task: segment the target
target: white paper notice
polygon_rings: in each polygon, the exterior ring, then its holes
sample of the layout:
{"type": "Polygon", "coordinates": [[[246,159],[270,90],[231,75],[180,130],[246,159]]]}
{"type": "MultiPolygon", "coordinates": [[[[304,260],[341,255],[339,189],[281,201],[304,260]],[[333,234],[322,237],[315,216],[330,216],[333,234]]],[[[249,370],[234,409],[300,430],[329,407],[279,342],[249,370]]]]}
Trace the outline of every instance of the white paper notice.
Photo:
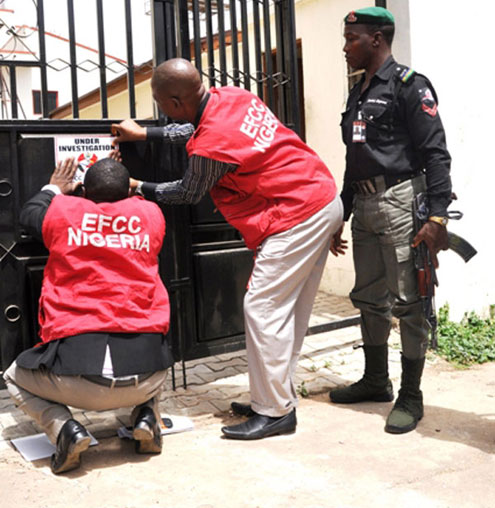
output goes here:
{"type": "MultiPolygon", "coordinates": [[[[14,446],[21,454],[26,461],[32,461],[50,457],[55,451],[55,446],[51,443],[46,434],[42,433],[10,440],[14,446]]],[[[98,441],[90,434],[91,438],[90,446],[98,445],[98,441]]]]}
{"type": "Polygon", "coordinates": [[[75,157],[78,163],[78,167],[75,175],[73,181],[77,183],[84,181],[84,176],[86,172],[97,160],[108,157],[109,153],[113,150],[112,143],[114,137],[109,134],[92,134],[82,135],[61,135],[55,137],[55,161],[56,163],[70,157],[75,157]]]}

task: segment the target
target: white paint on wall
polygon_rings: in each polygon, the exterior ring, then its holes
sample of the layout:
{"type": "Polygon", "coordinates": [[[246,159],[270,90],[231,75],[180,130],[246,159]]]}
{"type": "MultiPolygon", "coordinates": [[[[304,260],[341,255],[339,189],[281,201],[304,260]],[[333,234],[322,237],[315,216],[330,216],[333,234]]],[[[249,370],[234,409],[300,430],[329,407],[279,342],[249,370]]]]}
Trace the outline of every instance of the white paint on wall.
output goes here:
{"type": "MultiPolygon", "coordinates": [[[[488,90],[495,76],[490,51],[493,45],[491,35],[495,5],[485,0],[474,0],[469,3],[469,13],[474,14],[466,19],[467,11],[445,0],[388,0],[388,7],[396,17],[396,33],[393,50],[396,59],[429,77],[439,97],[439,111],[446,130],[448,147],[452,157],[451,173],[454,190],[459,198],[450,208],[464,211],[464,219],[451,223],[448,229],[463,236],[477,248],[478,253],[467,265],[452,251],[440,252],[439,287],[437,291],[437,307],[449,302],[452,318],[460,319],[464,313],[472,310],[486,314],[495,302],[495,270],[492,265],[495,241],[491,232],[492,205],[495,187],[495,170],[491,147],[493,142],[491,95],[488,90]]],[[[348,11],[372,5],[373,1],[325,0],[298,0],[296,4],[296,23],[297,37],[302,39],[307,141],[326,162],[335,176],[340,189],[342,183],[345,151],[340,136],[339,121],[347,95],[345,75],[345,62],[342,55],[342,19],[348,11]]],[[[322,283],[322,288],[345,295],[352,287],[354,277],[350,251],[345,257],[336,259],[330,255],[322,283]]],[[[348,239],[349,225],[345,225],[348,239]]]]}
{"type": "Polygon", "coordinates": [[[495,270],[493,264],[495,242],[490,226],[495,212],[493,208],[495,181],[495,165],[492,153],[494,143],[493,130],[493,110],[490,90],[495,74],[489,52],[493,45],[492,39],[494,4],[485,0],[472,0],[469,4],[469,10],[457,8],[451,2],[419,0],[410,1],[396,0],[390,4],[409,4],[411,63],[413,68],[429,77],[439,97],[439,111],[446,130],[448,148],[452,158],[451,176],[454,191],[459,197],[450,207],[464,211],[464,218],[458,222],[451,221],[448,229],[463,236],[477,248],[478,253],[467,265],[451,251],[440,253],[439,287],[437,293],[437,307],[448,301],[453,319],[460,319],[465,312],[473,310],[487,315],[490,305],[495,304],[495,270]]]}
{"type": "MultiPolygon", "coordinates": [[[[347,68],[342,49],[344,44],[343,33],[343,19],[350,10],[373,5],[371,0],[296,0],[296,36],[302,40],[306,134],[307,142],[325,162],[335,178],[340,192],[342,186],[345,163],[345,147],[341,139],[340,122],[347,98],[347,68]]],[[[337,258],[330,254],[322,280],[321,289],[340,295],[347,295],[351,289],[354,281],[354,274],[351,249],[346,254],[337,258]]],[[[350,240],[350,224],[346,224],[343,237],[350,240]]]]}

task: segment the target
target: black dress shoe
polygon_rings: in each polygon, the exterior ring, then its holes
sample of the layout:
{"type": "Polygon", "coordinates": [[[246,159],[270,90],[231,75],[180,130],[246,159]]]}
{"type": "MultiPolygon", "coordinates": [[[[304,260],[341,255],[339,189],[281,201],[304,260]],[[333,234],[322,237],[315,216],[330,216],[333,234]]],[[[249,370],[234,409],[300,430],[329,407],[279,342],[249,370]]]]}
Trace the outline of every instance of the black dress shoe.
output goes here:
{"type": "Polygon", "coordinates": [[[234,414],[241,416],[245,416],[250,417],[254,416],[256,413],[252,410],[251,405],[247,404],[244,404],[236,402],[232,402],[231,404],[231,408],[234,414]]]}
{"type": "Polygon", "coordinates": [[[136,442],[136,452],[142,454],[157,454],[161,453],[162,447],[162,437],[159,424],[156,419],[154,411],[150,407],[146,406],[141,408],[135,421],[133,431],[133,437],[136,442]]]}
{"type": "Polygon", "coordinates": [[[286,434],[295,432],[297,422],[295,409],[286,415],[281,417],[272,417],[256,414],[243,423],[236,425],[224,427],[221,430],[226,437],[231,439],[246,440],[253,440],[281,434],[286,434]]]}
{"type": "Polygon", "coordinates": [[[51,471],[56,474],[68,471],[77,468],[80,464],[80,454],[84,451],[88,449],[91,440],[90,436],[82,424],[73,419],[68,419],[61,429],[57,438],[56,452],[51,457],[51,471]]]}

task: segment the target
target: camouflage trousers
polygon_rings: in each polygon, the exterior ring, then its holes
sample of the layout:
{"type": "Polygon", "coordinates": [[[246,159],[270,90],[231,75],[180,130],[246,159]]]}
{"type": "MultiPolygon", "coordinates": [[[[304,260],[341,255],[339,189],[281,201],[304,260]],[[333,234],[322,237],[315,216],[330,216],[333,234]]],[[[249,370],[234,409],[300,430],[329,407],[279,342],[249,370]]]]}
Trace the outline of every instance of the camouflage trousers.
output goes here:
{"type": "Polygon", "coordinates": [[[355,284],[350,296],[354,306],[360,310],[363,342],[367,345],[381,345],[387,342],[391,327],[392,316],[399,318],[402,350],[405,357],[409,359],[417,359],[425,356],[428,342],[428,326],[424,316],[418,290],[417,278],[411,244],[414,236],[413,229],[412,204],[414,195],[425,190],[424,176],[419,176],[386,189],[384,184],[378,187],[378,192],[364,196],[357,194],[354,199],[352,224],[353,254],[356,277],[355,284]]]}

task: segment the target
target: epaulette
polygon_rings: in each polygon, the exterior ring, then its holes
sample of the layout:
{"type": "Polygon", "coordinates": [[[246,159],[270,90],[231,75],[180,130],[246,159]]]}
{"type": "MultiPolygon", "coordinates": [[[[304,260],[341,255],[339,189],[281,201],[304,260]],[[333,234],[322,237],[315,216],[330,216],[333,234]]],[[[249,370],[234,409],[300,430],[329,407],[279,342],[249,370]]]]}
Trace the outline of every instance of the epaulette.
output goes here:
{"type": "Polygon", "coordinates": [[[398,79],[403,83],[407,83],[416,73],[412,68],[406,67],[398,67],[397,69],[398,75],[398,79]]]}

